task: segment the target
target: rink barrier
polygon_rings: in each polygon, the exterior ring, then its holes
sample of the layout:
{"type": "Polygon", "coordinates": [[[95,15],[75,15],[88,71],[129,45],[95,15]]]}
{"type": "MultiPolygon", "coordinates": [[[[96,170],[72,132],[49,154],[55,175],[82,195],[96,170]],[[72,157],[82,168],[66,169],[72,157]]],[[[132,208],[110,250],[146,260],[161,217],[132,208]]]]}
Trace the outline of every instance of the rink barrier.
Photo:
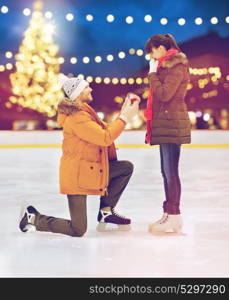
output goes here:
{"type": "MultiPolygon", "coordinates": [[[[61,146],[61,144],[19,144],[15,145],[0,145],[0,148],[60,148],[61,146]]],[[[229,148],[229,144],[185,144],[181,146],[183,147],[192,148],[229,148]]],[[[151,145],[137,144],[116,144],[116,148],[147,148],[158,147],[158,145],[154,145],[150,146],[151,145]]]]}

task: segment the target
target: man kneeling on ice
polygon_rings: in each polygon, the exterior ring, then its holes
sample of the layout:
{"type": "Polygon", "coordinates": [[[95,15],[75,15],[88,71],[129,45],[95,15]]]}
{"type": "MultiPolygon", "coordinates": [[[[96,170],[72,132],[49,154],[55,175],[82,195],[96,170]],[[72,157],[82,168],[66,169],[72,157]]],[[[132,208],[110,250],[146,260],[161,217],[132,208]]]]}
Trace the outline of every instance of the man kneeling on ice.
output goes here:
{"type": "Polygon", "coordinates": [[[60,233],[76,237],[83,236],[87,229],[87,216],[86,201],[87,195],[100,195],[100,208],[98,214],[98,222],[97,230],[100,231],[106,230],[106,225],[109,223],[117,224],[119,230],[129,230],[130,226],[131,220],[120,215],[115,212],[115,207],[129,181],[133,171],[133,164],[128,161],[119,161],[117,158],[114,141],[123,131],[126,125],[138,112],[140,99],[136,94],[128,93],[119,116],[113,123],[109,125],[101,120],[93,109],[89,104],[93,99],[91,94],[92,90],[89,86],[89,83],[83,79],[77,78],[69,78],[61,73],[59,77],[65,97],[58,105],[58,122],[63,128],[63,141],[62,148],[63,152],[60,163],[60,192],[67,195],[70,214],[71,219],[69,220],[48,216],[40,213],[32,206],[26,207],[19,226],[22,232],[33,230],[60,233]]]}

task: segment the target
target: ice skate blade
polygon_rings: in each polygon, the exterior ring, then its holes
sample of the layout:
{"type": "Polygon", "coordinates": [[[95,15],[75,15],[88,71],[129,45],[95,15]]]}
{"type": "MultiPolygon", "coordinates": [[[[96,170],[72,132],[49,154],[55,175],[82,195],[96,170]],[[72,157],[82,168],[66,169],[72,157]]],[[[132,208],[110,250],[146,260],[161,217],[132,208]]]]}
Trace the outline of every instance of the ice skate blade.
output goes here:
{"type": "Polygon", "coordinates": [[[105,223],[101,222],[100,224],[99,222],[96,228],[97,231],[99,232],[103,232],[120,231],[130,231],[131,229],[131,228],[130,224],[124,225],[114,224],[105,223]],[[113,228],[112,226],[113,225],[113,228]]]}
{"type": "Polygon", "coordinates": [[[156,226],[149,226],[148,232],[149,232],[156,235],[163,235],[167,234],[174,235],[184,235],[183,231],[182,233],[182,228],[178,227],[180,228],[175,228],[167,229],[163,230],[162,228],[161,230],[156,228],[154,227],[156,226]]]}

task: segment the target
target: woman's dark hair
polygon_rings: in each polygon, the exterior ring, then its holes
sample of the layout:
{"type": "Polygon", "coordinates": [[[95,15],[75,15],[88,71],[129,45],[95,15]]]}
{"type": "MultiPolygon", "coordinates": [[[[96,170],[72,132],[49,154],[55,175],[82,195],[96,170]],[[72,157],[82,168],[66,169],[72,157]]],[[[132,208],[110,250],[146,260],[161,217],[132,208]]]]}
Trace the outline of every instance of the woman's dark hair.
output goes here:
{"type": "Polygon", "coordinates": [[[148,39],[147,43],[146,41],[145,49],[146,53],[150,53],[152,52],[152,48],[157,48],[161,45],[163,45],[166,49],[167,50],[171,49],[169,48],[174,48],[178,50],[179,51],[181,51],[174,38],[171,34],[167,34],[163,35],[159,34],[157,35],[155,35],[148,39]]]}

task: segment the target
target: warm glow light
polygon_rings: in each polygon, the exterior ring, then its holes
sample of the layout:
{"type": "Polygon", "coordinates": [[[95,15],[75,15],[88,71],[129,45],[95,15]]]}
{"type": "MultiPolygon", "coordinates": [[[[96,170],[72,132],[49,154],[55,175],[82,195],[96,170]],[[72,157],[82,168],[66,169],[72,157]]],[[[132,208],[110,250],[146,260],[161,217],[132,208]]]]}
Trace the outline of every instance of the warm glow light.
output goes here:
{"type": "Polygon", "coordinates": [[[126,23],[129,24],[133,23],[133,17],[132,16],[128,16],[127,18],[126,16],[126,23]]]}
{"type": "Polygon", "coordinates": [[[217,24],[218,22],[218,18],[216,17],[212,17],[210,21],[212,24],[217,24]]]}
{"type": "Polygon", "coordinates": [[[65,60],[64,59],[63,57],[59,57],[58,60],[59,64],[63,64],[65,60]]]}
{"type": "Polygon", "coordinates": [[[110,82],[110,78],[109,77],[105,77],[103,81],[104,81],[105,84],[109,84],[110,82]]]}
{"type": "Polygon", "coordinates": [[[2,6],[1,9],[2,14],[3,13],[7,13],[9,10],[7,6],[2,6]]]}
{"type": "Polygon", "coordinates": [[[125,58],[126,54],[125,56],[125,52],[121,51],[121,53],[120,51],[118,55],[120,59],[121,59],[125,58]]]}
{"type": "Polygon", "coordinates": [[[5,53],[5,57],[9,59],[12,58],[13,55],[12,52],[8,51],[5,53]]]}
{"type": "Polygon", "coordinates": [[[69,12],[66,16],[66,18],[68,21],[72,21],[74,19],[74,15],[70,13],[69,12]]]}
{"type": "Polygon", "coordinates": [[[45,27],[45,33],[49,35],[53,34],[55,31],[55,26],[52,24],[46,24],[45,27]]]}
{"type": "Polygon", "coordinates": [[[179,20],[178,18],[178,24],[181,26],[185,24],[186,22],[184,18],[180,18],[179,20]]]}
{"type": "Polygon", "coordinates": [[[141,79],[140,77],[136,79],[136,83],[138,84],[142,84],[142,77],[141,79]]]}
{"type": "Polygon", "coordinates": [[[146,15],[144,18],[145,22],[151,22],[152,20],[152,16],[150,15],[146,15]]]}
{"type": "Polygon", "coordinates": [[[98,63],[100,63],[102,60],[101,56],[96,56],[95,58],[95,62],[98,63]]]}
{"type": "Polygon", "coordinates": [[[138,49],[136,52],[136,53],[138,56],[142,56],[143,54],[143,50],[142,49],[138,49]]]}
{"type": "Polygon", "coordinates": [[[6,65],[6,69],[9,70],[10,70],[14,67],[13,66],[11,63],[7,63],[6,65]]]}
{"type": "Polygon", "coordinates": [[[83,57],[83,63],[87,64],[87,63],[91,62],[90,61],[89,57],[83,57]]]}
{"type": "Polygon", "coordinates": [[[94,17],[92,16],[94,15],[88,14],[86,17],[87,22],[88,21],[92,21],[94,17]]]}
{"type": "Polygon", "coordinates": [[[160,22],[162,25],[166,25],[168,22],[167,18],[161,18],[160,22]]]}
{"type": "Polygon", "coordinates": [[[77,62],[77,58],[76,57],[72,57],[70,60],[71,64],[76,64],[77,62]]]}
{"type": "Polygon", "coordinates": [[[135,53],[135,49],[134,48],[130,48],[129,50],[129,54],[134,55],[135,53]]]}
{"type": "Polygon", "coordinates": [[[121,78],[120,81],[121,84],[126,84],[127,82],[126,78],[121,78]]]}
{"type": "Polygon", "coordinates": [[[209,113],[205,113],[203,117],[204,120],[207,121],[210,119],[210,114],[209,113]]]}
{"type": "Polygon", "coordinates": [[[45,13],[45,17],[49,19],[51,19],[53,15],[52,12],[48,11],[45,13]]]}
{"type": "Polygon", "coordinates": [[[114,58],[113,55],[107,55],[107,61],[113,61],[114,58]]]}
{"type": "Polygon", "coordinates": [[[118,78],[114,77],[112,80],[113,85],[114,84],[118,84],[119,81],[118,78]]]}
{"type": "Polygon", "coordinates": [[[197,25],[201,25],[203,22],[202,18],[199,17],[195,19],[196,26],[197,25]]]}
{"type": "Polygon", "coordinates": [[[93,82],[93,77],[91,76],[87,76],[86,79],[86,81],[90,82],[89,83],[93,82]]]}
{"type": "Polygon", "coordinates": [[[25,8],[23,11],[23,13],[25,16],[29,16],[31,14],[31,10],[29,8],[25,8]]]}
{"type": "Polygon", "coordinates": [[[229,23],[229,17],[228,15],[225,19],[226,23],[229,23]]]}
{"type": "Polygon", "coordinates": [[[106,18],[108,22],[113,22],[114,20],[114,16],[111,14],[107,15],[107,18],[106,18]]]}
{"type": "Polygon", "coordinates": [[[97,82],[98,84],[102,82],[102,78],[100,77],[96,77],[95,80],[96,84],[97,82]]]}
{"type": "Polygon", "coordinates": [[[134,79],[133,78],[129,78],[128,80],[128,84],[131,84],[129,85],[134,84],[134,79]]]}

